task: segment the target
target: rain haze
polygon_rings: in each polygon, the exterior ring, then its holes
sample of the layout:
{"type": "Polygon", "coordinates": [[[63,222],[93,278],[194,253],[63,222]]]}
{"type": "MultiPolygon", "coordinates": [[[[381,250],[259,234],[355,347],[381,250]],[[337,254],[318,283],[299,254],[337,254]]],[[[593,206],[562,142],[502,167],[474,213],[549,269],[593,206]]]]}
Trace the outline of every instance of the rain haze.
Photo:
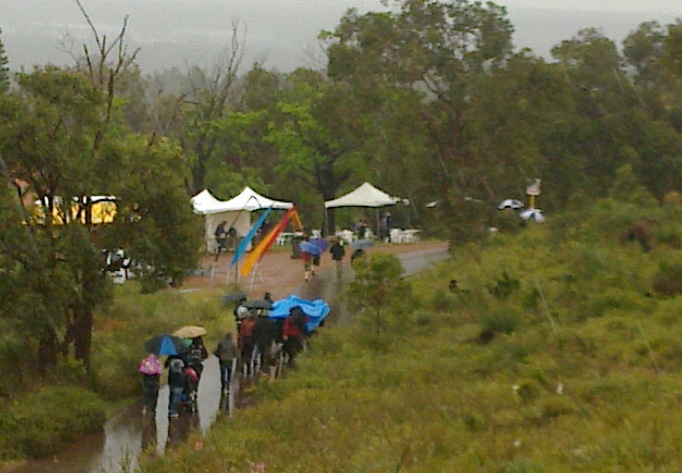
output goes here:
{"type": "MultiPolygon", "coordinates": [[[[130,49],[141,47],[137,62],[145,73],[194,64],[205,66],[215,63],[229,43],[233,25],[237,24],[244,56],[243,69],[257,61],[266,67],[288,72],[299,66],[320,66],[317,37],[321,30],[333,30],[348,8],[356,8],[361,12],[386,10],[380,0],[81,0],[100,35],[113,36],[119,32],[124,18],[128,16],[127,40],[130,49]]],[[[528,46],[535,54],[549,58],[549,49],[566,39],[571,39],[581,28],[594,27],[618,44],[643,21],[656,21],[663,25],[674,23],[682,14],[679,0],[519,0],[496,1],[507,8],[509,18],[515,28],[514,45],[518,49],[528,46]]],[[[6,52],[13,70],[46,64],[71,64],[72,60],[62,44],[67,33],[76,47],[91,40],[90,30],[74,0],[0,0],[0,27],[6,52]]]]}

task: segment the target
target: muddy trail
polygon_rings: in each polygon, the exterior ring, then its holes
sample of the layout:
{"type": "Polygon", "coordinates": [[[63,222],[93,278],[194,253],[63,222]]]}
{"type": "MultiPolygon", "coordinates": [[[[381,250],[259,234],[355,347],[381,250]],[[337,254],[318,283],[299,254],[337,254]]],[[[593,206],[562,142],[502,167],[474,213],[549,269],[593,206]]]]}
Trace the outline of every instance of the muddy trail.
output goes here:
{"type": "MultiPolygon", "coordinates": [[[[152,455],[161,455],[167,450],[186,441],[192,431],[207,432],[218,416],[224,412],[226,399],[221,399],[218,360],[212,355],[206,360],[204,370],[199,386],[198,401],[198,412],[193,414],[186,413],[169,422],[167,415],[168,409],[168,387],[164,385],[160,391],[156,414],[153,418],[141,416],[139,405],[131,406],[121,411],[106,422],[102,433],[83,437],[77,444],[66,446],[58,455],[42,460],[29,462],[3,471],[9,473],[35,473],[47,471],[57,473],[116,473],[133,471],[142,452],[152,455]]],[[[331,310],[328,320],[329,325],[349,323],[350,316],[341,297],[337,297],[354,276],[351,266],[345,264],[341,279],[337,280],[330,262],[322,265],[321,271],[307,282],[303,282],[302,268],[297,262],[294,269],[282,270],[283,266],[275,269],[273,275],[262,274],[254,290],[270,290],[268,278],[282,278],[274,288],[307,299],[322,298],[330,304],[331,310]]],[[[428,269],[437,261],[447,258],[447,245],[443,243],[398,248],[396,252],[404,267],[406,276],[428,269]]],[[[274,293],[276,298],[287,294],[274,293]]],[[[206,284],[205,280],[196,285],[206,284]]]]}

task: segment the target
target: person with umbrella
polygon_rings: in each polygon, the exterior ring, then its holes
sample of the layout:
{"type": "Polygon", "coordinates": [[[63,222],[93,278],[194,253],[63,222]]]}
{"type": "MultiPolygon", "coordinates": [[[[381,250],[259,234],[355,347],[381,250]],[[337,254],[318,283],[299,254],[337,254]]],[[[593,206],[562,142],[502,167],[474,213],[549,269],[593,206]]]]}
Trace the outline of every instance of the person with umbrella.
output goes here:
{"type": "Polygon", "coordinates": [[[146,341],[144,345],[145,349],[150,353],[161,356],[168,356],[163,366],[169,369],[168,381],[169,389],[169,418],[176,418],[179,414],[179,408],[182,400],[185,383],[184,374],[184,369],[188,364],[186,357],[186,348],[181,338],[175,335],[162,334],[153,337],[146,341]]]}
{"type": "Polygon", "coordinates": [[[170,355],[166,360],[165,365],[169,370],[168,375],[169,397],[169,418],[173,419],[179,417],[179,413],[182,402],[186,384],[185,371],[187,364],[181,355],[170,355]]]}
{"type": "Polygon", "coordinates": [[[208,352],[203,341],[202,336],[198,336],[191,338],[190,344],[188,348],[189,362],[189,366],[193,368],[196,372],[199,379],[203,371],[203,364],[204,360],[208,357],[208,352]]]}
{"type": "Polygon", "coordinates": [[[319,246],[316,245],[309,241],[303,241],[300,245],[301,252],[301,256],[304,263],[305,279],[306,283],[308,281],[310,275],[314,276],[314,266],[319,266],[320,262],[319,259],[322,251],[319,246]]]}
{"type": "Polygon", "coordinates": [[[353,252],[350,259],[351,265],[352,266],[353,266],[355,261],[359,258],[360,258],[364,257],[366,253],[365,252],[362,248],[358,248],[353,252]]]}
{"type": "Polygon", "coordinates": [[[235,319],[235,324],[237,332],[239,332],[240,326],[243,320],[248,316],[249,310],[246,306],[247,298],[245,294],[244,296],[237,300],[236,304],[233,310],[233,314],[235,319]]]}
{"type": "Polygon", "coordinates": [[[184,339],[187,347],[187,357],[186,361],[196,372],[199,377],[200,377],[203,370],[203,362],[208,356],[208,352],[203,341],[202,336],[207,334],[206,328],[194,325],[187,325],[177,330],[172,334],[175,336],[184,339]]]}
{"type": "Polygon", "coordinates": [[[298,353],[303,349],[304,341],[304,336],[306,333],[306,324],[310,319],[298,305],[290,309],[289,315],[284,321],[282,332],[283,349],[289,358],[289,365],[294,367],[294,360],[298,353]]]}
{"type": "Polygon", "coordinates": [[[142,411],[143,415],[151,414],[153,416],[156,411],[158,396],[160,385],[160,376],[163,370],[162,365],[159,359],[154,353],[150,353],[147,357],[142,360],[138,370],[142,377],[143,396],[142,400],[143,404],[142,411]]]}

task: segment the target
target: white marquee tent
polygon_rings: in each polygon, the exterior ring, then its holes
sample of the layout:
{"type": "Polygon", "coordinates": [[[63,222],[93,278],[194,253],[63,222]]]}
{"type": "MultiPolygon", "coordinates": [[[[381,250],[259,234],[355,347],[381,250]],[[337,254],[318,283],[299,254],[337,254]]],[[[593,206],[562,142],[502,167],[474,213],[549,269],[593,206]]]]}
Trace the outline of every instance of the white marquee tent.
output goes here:
{"type": "Polygon", "coordinates": [[[252,225],[250,212],[271,207],[275,209],[288,209],[293,207],[293,203],[273,200],[259,194],[248,186],[239,194],[228,201],[221,201],[216,198],[206,189],[194,196],[191,200],[195,213],[205,215],[205,234],[206,248],[209,253],[215,253],[217,248],[215,236],[215,230],[220,223],[226,222],[226,228],[234,227],[239,237],[245,237],[252,225]]]}
{"type": "Polygon", "coordinates": [[[325,202],[325,208],[346,207],[371,207],[376,208],[390,205],[394,205],[403,199],[390,196],[366,181],[364,183],[351,192],[336,199],[325,202]]]}

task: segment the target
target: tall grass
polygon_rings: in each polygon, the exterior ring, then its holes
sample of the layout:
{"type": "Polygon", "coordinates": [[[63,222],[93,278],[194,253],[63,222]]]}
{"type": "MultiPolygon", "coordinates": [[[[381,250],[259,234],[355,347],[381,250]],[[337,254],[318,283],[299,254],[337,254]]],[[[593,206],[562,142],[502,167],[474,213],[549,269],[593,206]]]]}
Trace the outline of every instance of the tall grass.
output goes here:
{"type": "Polygon", "coordinates": [[[681,446],[674,440],[682,434],[681,355],[682,320],[680,296],[654,290],[658,276],[676,277],[675,235],[682,226],[668,214],[665,231],[648,253],[619,237],[628,224],[644,215],[662,211],[605,199],[592,208],[509,234],[499,233],[483,247],[456,248],[450,260],[410,282],[417,301],[411,316],[392,328],[386,343],[376,344],[362,330],[362,324],[325,328],[301,357],[299,369],[256,391],[257,404],[229,420],[221,417],[198,452],[187,446],[143,466],[143,472],[221,471],[324,472],[375,471],[425,472],[444,471],[510,472],[546,472],[682,471],[681,446]],[[453,290],[448,284],[453,278],[459,283],[453,290]]]}

